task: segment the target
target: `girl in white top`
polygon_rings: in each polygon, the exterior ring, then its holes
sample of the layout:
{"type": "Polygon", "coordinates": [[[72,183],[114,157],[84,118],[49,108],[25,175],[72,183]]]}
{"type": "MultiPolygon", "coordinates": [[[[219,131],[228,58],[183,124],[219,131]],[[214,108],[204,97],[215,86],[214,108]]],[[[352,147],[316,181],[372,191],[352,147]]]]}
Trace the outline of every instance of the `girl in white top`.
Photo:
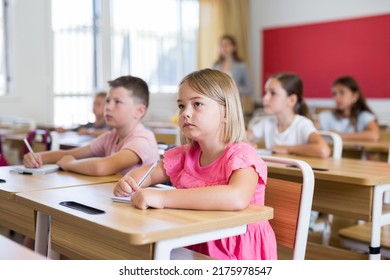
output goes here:
{"type": "Polygon", "coordinates": [[[333,84],[332,90],[336,105],[335,109],[331,111],[324,111],[319,114],[318,120],[320,129],[332,131],[339,133],[343,140],[370,140],[375,141],[379,139],[380,135],[380,130],[373,112],[367,104],[360,88],[355,79],[348,76],[338,78],[333,84]]]}
{"type": "Polygon", "coordinates": [[[247,131],[248,140],[253,143],[257,139],[264,139],[266,147],[275,153],[292,154],[324,158],[330,156],[330,148],[323,138],[319,135],[312,121],[307,117],[309,110],[303,99],[303,84],[300,78],[294,73],[283,73],[272,76],[268,79],[265,85],[265,92],[263,99],[264,111],[270,115],[255,125],[247,131]]]}

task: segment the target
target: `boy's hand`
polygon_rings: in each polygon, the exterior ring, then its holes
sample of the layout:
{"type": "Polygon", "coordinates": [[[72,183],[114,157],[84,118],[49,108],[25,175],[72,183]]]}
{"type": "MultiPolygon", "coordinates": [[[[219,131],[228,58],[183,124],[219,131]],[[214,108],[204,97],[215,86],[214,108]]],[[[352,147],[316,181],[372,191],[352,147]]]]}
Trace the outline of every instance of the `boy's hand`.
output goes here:
{"type": "Polygon", "coordinates": [[[30,168],[38,168],[42,166],[43,164],[42,156],[38,153],[35,153],[35,157],[32,153],[28,153],[24,155],[23,159],[23,163],[25,167],[30,168]]]}
{"type": "Polygon", "coordinates": [[[67,169],[67,165],[71,162],[75,160],[75,158],[74,157],[70,155],[65,155],[67,156],[63,156],[57,163],[57,165],[59,165],[61,169],[62,169],[66,171],[67,169]]]}

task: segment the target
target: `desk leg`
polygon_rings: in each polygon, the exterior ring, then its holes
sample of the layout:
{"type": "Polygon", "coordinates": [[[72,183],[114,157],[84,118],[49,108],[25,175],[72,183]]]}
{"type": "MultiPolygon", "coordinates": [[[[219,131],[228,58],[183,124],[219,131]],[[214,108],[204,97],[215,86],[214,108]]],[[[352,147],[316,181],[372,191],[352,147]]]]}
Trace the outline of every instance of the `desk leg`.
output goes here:
{"type": "Polygon", "coordinates": [[[156,242],[155,246],[154,255],[154,260],[169,260],[172,249],[190,245],[196,244],[228,237],[246,233],[247,229],[247,225],[242,225],[236,227],[225,229],[221,229],[213,231],[194,234],[171,239],[164,240],[156,242]]]}
{"type": "Polygon", "coordinates": [[[48,246],[48,258],[55,260],[59,260],[60,258],[60,254],[56,252],[51,249],[51,225],[49,228],[48,246]]]}
{"type": "Polygon", "coordinates": [[[51,233],[50,220],[50,216],[39,211],[37,213],[37,219],[35,239],[35,251],[43,255],[47,256],[51,259],[59,259],[59,255],[58,253],[51,250],[51,233]]]}
{"type": "Polygon", "coordinates": [[[381,230],[382,225],[388,224],[390,221],[390,216],[382,213],[383,196],[385,192],[390,190],[390,184],[379,185],[374,187],[373,208],[372,217],[371,238],[371,242],[369,250],[370,254],[369,255],[370,260],[381,260],[380,248],[381,230]]]}
{"type": "Polygon", "coordinates": [[[49,216],[39,211],[37,213],[36,231],[35,234],[35,251],[41,254],[46,256],[47,254],[48,237],[49,231],[49,216]]]}

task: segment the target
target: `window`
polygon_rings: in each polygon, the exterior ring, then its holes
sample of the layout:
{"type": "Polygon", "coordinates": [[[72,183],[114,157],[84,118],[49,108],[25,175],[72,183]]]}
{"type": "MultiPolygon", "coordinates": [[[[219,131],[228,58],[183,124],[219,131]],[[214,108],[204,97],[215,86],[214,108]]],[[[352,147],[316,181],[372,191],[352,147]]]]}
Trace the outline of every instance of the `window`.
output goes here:
{"type": "Polygon", "coordinates": [[[9,59],[10,61],[9,48],[9,4],[7,0],[2,0],[0,7],[0,96],[4,96],[10,93],[9,85],[10,77],[10,66],[9,59]]]}
{"type": "Polygon", "coordinates": [[[113,54],[112,61],[113,73],[115,77],[129,74],[141,77],[146,81],[153,93],[175,92],[179,82],[187,74],[195,70],[197,61],[197,38],[199,10],[198,1],[188,0],[113,0],[112,4],[112,36],[113,54]]]}
{"type": "Polygon", "coordinates": [[[54,89],[54,126],[69,126],[94,121],[92,111],[92,96],[98,91],[102,90],[99,85],[107,86],[107,80],[130,74],[144,79],[148,84],[152,93],[158,93],[175,92],[180,81],[186,74],[196,69],[197,56],[198,0],[111,0],[109,5],[105,0],[52,0],[52,10],[54,89]],[[103,15],[110,18],[102,18],[101,13],[102,7],[111,11],[103,15]],[[109,62],[109,67],[102,68],[103,62],[109,62]],[[106,43],[103,52],[103,35],[106,43]],[[103,71],[107,77],[103,80],[103,71]]]}
{"type": "Polygon", "coordinates": [[[98,14],[95,8],[99,2],[95,0],[52,0],[52,20],[53,42],[53,74],[54,96],[54,122],[56,126],[69,126],[79,124],[86,123],[93,118],[92,107],[93,94],[97,91],[97,75],[98,71],[97,66],[97,54],[96,50],[99,27],[95,24],[98,20],[98,14]]]}

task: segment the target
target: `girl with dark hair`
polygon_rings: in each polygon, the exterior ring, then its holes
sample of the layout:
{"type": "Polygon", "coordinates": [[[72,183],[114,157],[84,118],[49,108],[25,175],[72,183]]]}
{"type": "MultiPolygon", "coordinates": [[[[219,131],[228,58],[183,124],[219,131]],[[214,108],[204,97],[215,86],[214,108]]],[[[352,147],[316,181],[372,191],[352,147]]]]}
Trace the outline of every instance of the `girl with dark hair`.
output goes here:
{"type": "Polygon", "coordinates": [[[249,142],[259,142],[255,140],[263,139],[267,148],[275,153],[292,154],[324,158],[330,156],[330,148],[323,138],[318,133],[313,122],[309,118],[309,111],[308,107],[303,99],[303,83],[299,76],[293,73],[280,73],[269,78],[265,85],[265,92],[263,99],[264,111],[272,116],[268,116],[248,129],[247,134],[249,142]]]}
{"type": "Polygon", "coordinates": [[[375,141],[379,139],[380,135],[380,130],[373,112],[367,104],[363,94],[358,84],[355,79],[349,76],[344,76],[335,80],[332,87],[333,96],[337,107],[333,110],[320,112],[318,120],[320,129],[332,131],[339,133],[343,140],[371,140],[375,141]]]}

